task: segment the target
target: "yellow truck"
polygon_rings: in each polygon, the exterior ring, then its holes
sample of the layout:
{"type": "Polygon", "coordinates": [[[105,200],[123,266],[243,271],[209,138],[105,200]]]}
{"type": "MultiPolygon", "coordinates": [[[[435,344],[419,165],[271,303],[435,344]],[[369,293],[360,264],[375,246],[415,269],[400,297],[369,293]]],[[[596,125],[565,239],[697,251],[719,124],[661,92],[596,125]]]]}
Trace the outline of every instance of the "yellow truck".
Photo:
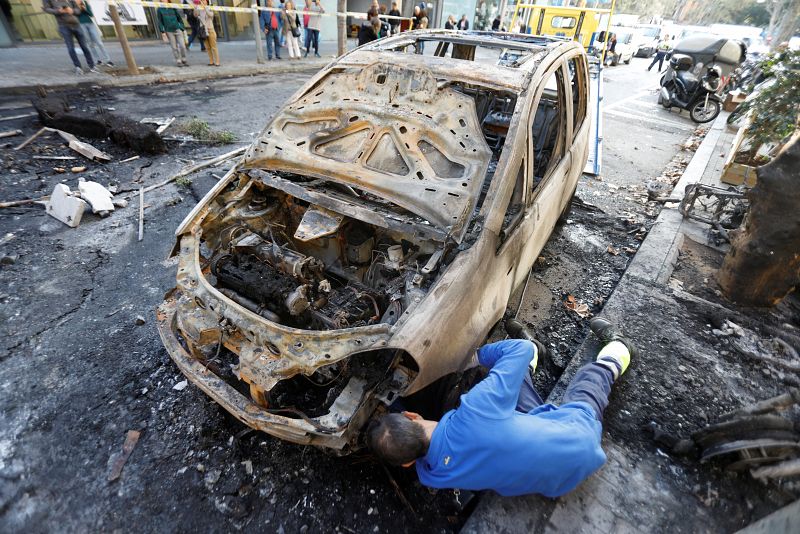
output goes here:
{"type": "Polygon", "coordinates": [[[589,49],[593,44],[595,38],[600,31],[604,29],[611,9],[603,9],[548,6],[522,3],[516,5],[511,25],[512,31],[541,35],[563,37],[579,42],[584,48],[589,49]]]}

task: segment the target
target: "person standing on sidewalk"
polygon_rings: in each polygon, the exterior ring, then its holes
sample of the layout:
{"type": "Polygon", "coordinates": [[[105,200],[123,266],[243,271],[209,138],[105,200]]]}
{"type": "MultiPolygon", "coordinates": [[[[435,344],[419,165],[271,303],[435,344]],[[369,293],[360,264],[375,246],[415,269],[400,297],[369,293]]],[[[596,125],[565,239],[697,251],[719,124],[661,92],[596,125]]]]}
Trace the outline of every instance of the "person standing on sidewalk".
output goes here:
{"type": "Polygon", "coordinates": [[[406,412],[386,415],[371,422],[367,430],[367,443],[376,455],[391,464],[409,466],[415,463],[420,482],[430,487],[476,490],[491,489],[504,496],[535,494],[556,497],[569,492],[603,465],[607,457],[601,447],[602,417],[612,386],[626,370],[635,351],[634,346],[607,320],[597,317],[590,322],[591,329],[604,344],[595,361],[582,367],[570,382],[560,406],[545,404],[533,386],[529,368],[535,369],[540,351],[534,341],[515,339],[502,341],[481,347],[477,353],[478,363],[490,369],[489,374],[461,398],[460,406],[444,414],[440,421],[429,421],[414,413],[406,412]]]}
{"type": "Polygon", "coordinates": [[[290,59],[300,59],[300,52],[298,39],[300,35],[300,21],[297,13],[291,0],[287,0],[281,13],[283,30],[286,45],[290,59]]]}
{"type": "Polygon", "coordinates": [[[171,8],[159,7],[157,10],[157,18],[159,31],[161,32],[163,41],[169,43],[173,53],[174,58],[178,67],[188,66],[184,37],[184,24],[181,12],[178,8],[171,8]]]}
{"type": "MultiPolygon", "coordinates": [[[[266,44],[268,59],[272,61],[273,49],[276,59],[281,59],[280,54],[280,23],[281,13],[274,11],[261,11],[259,15],[259,22],[261,30],[266,34],[266,44]]],[[[266,8],[274,8],[273,0],[266,0],[266,8]]]]}
{"type": "Polygon", "coordinates": [[[93,58],[97,65],[104,63],[110,66],[114,66],[106,49],[103,43],[100,31],[94,19],[94,15],[89,3],[82,0],[76,0],[76,4],[80,12],[78,17],[86,39],[92,52],[93,58]]]}
{"type": "MultiPolygon", "coordinates": [[[[189,35],[186,47],[188,51],[195,39],[199,39],[201,46],[201,52],[206,50],[205,47],[204,40],[199,37],[201,24],[194,12],[194,8],[186,11],[186,18],[191,30],[191,34],[189,35]]],[[[193,2],[189,2],[189,0],[184,0],[184,4],[190,6],[195,5],[199,5],[199,0],[193,0],[193,2]]]]}
{"type": "MultiPolygon", "coordinates": [[[[395,35],[400,33],[400,27],[401,21],[398,19],[390,19],[391,35],[395,35]]],[[[401,15],[400,11],[399,11],[397,2],[393,1],[391,5],[391,9],[388,14],[393,17],[400,17],[401,15]]]]}
{"type": "Polygon", "coordinates": [[[43,0],[43,11],[53,15],[57,18],[59,32],[64,40],[69,55],[75,67],[75,73],[81,75],[84,73],[79,59],[74,48],[74,40],[77,40],[86,60],[88,68],[90,72],[99,73],[95,66],[93,58],[88,46],[77,15],[78,11],[77,6],[73,0],[43,0]]]}
{"type": "Polygon", "coordinates": [[[197,16],[201,26],[201,33],[204,29],[205,36],[204,41],[209,60],[208,66],[220,66],[220,59],[217,44],[217,35],[214,26],[214,12],[209,9],[207,0],[200,0],[199,6],[195,11],[195,15],[197,16]]]}
{"type": "Polygon", "coordinates": [[[656,54],[653,60],[649,66],[647,70],[650,71],[657,61],[659,64],[658,68],[658,72],[661,72],[663,65],[664,60],[671,50],[671,46],[669,42],[669,36],[665,34],[664,38],[659,41],[656,48],[656,54]]]}
{"type": "Polygon", "coordinates": [[[307,57],[310,51],[310,48],[313,44],[315,57],[321,57],[319,53],[319,37],[321,21],[320,14],[325,12],[323,7],[320,5],[319,0],[306,0],[306,5],[304,11],[304,15],[307,11],[309,17],[307,25],[307,35],[305,45],[306,50],[305,57],[307,57]]]}

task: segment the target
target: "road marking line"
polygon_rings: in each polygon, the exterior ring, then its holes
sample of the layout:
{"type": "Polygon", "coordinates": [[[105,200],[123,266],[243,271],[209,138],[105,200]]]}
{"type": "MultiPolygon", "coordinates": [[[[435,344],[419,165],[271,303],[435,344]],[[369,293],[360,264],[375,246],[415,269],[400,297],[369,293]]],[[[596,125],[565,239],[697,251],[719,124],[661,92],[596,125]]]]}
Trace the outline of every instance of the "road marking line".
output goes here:
{"type": "Polygon", "coordinates": [[[675,127],[679,127],[682,129],[693,129],[694,127],[692,123],[686,123],[674,121],[666,119],[662,119],[627,113],[620,111],[607,111],[608,114],[621,118],[630,118],[661,125],[671,125],[675,127]]]}
{"type": "Polygon", "coordinates": [[[613,109],[622,105],[632,100],[635,100],[642,96],[649,94],[653,94],[653,89],[647,89],[634,94],[621,100],[615,102],[611,104],[604,106],[604,110],[608,110],[613,109]]]}

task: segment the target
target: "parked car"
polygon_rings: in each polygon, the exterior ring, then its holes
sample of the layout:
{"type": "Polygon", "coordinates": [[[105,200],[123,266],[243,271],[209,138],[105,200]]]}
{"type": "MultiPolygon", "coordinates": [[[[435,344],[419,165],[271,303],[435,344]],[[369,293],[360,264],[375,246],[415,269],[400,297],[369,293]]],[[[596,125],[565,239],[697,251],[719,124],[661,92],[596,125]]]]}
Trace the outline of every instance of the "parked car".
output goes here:
{"type": "MultiPolygon", "coordinates": [[[[614,47],[614,51],[609,50],[605,58],[605,64],[616,66],[622,63],[629,64],[636,53],[636,47],[634,44],[634,35],[630,28],[620,27],[618,28],[611,28],[609,34],[612,40],[616,35],[617,43],[614,47]]],[[[598,58],[602,56],[606,46],[609,46],[609,42],[605,38],[605,32],[601,32],[600,36],[598,40],[602,45],[593,47],[593,52],[598,58]]]]}
{"type": "Polygon", "coordinates": [[[636,48],[635,53],[635,57],[651,57],[655,54],[659,40],[664,33],[662,27],[658,25],[648,24],[641,24],[636,26],[633,30],[634,35],[633,44],[636,48]]]}
{"type": "Polygon", "coordinates": [[[245,424],[291,442],[319,446],[343,455],[361,446],[360,433],[369,419],[396,401],[465,366],[493,326],[502,318],[512,291],[523,283],[559,218],[567,210],[586,162],[589,138],[588,65],[584,50],[577,42],[528,35],[431,30],[405,33],[367,44],[340,57],[310,79],[276,114],[243,157],[191,212],[176,231],[177,284],[157,310],[159,334],[173,360],[188,379],[245,424]],[[415,54],[422,40],[431,55],[415,54]]]}

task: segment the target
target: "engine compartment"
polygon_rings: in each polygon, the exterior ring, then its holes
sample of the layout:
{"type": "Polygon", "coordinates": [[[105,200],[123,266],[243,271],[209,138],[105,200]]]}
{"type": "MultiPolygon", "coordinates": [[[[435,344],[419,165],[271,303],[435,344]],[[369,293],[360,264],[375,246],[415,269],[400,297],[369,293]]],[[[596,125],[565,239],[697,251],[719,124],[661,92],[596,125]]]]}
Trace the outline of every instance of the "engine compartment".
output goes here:
{"type": "Polygon", "coordinates": [[[412,304],[421,300],[441,266],[445,245],[431,240],[421,239],[412,232],[405,233],[375,226],[316,205],[281,191],[270,188],[244,174],[234,190],[220,196],[221,208],[216,215],[203,221],[201,255],[207,264],[206,275],[213,286],[230,299],[268,320],[290,327],[309,330],[326,330],[350,328],[381,323],[394,324],[412,304]]]}

